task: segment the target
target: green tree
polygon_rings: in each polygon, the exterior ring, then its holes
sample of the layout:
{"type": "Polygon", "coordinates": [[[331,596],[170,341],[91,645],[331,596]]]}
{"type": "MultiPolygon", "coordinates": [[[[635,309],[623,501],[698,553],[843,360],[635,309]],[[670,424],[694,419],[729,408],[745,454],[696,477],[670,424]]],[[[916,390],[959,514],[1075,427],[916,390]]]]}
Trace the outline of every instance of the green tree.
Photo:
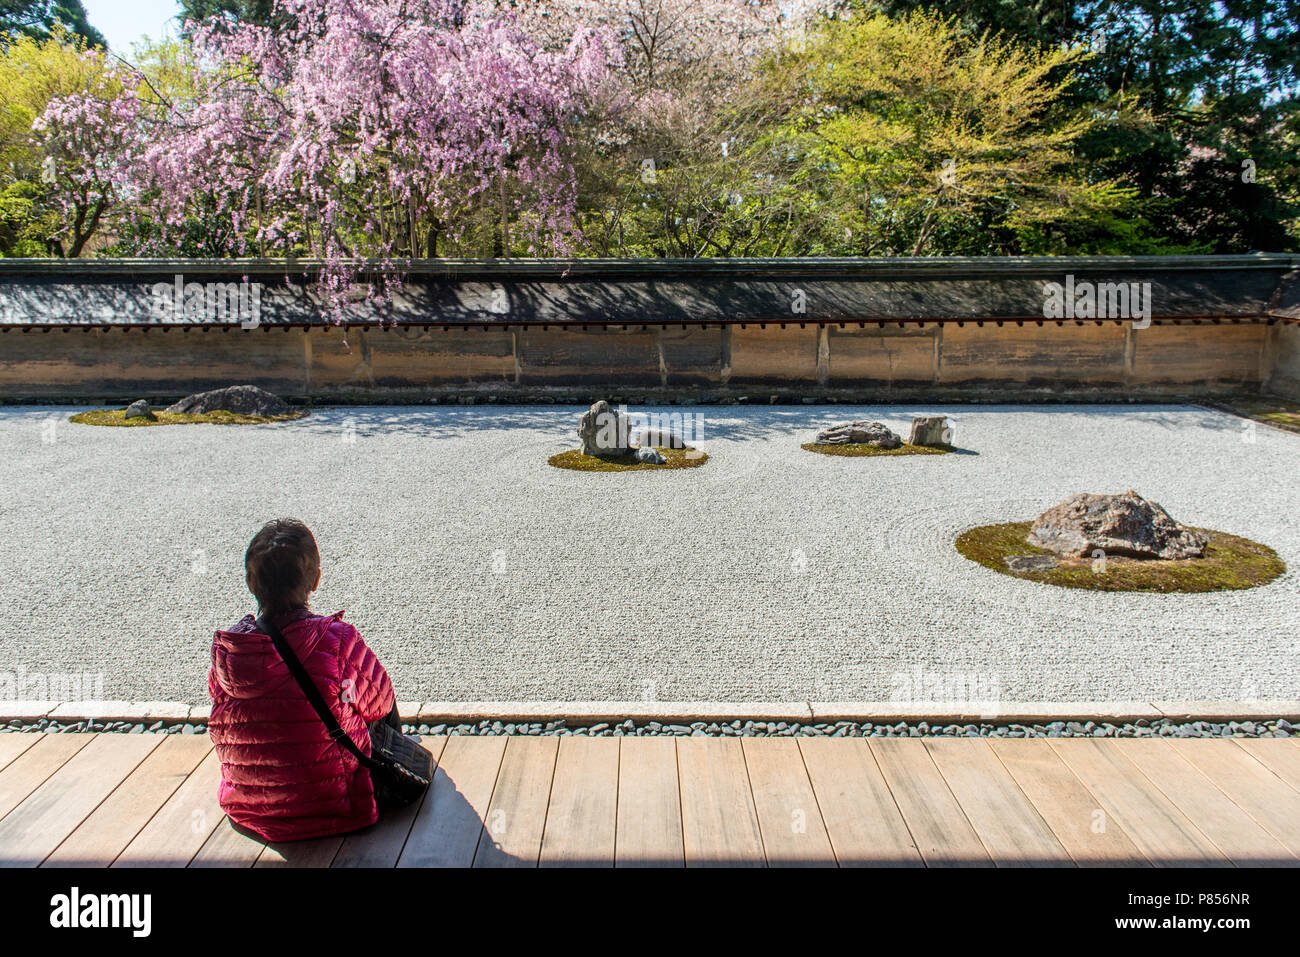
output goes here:
{"type": "Polygon", "coordinates": [[[214,16],[222,16],[243,22],[269,26],[277,22],[274,0],[180,0],[180,20],[202,21],[214,16]]]}
{"type": "Polygon", "coordinates": [[[1080,240],[1080,227],[1113,231],[1131,194],[1113,181],[1080,170],[1074,152],[1079,142],[1103,117],[1068,102],[1073,67],[1088,57],[1081,48],[1041,50],[1007,40],[964,34],[952,20],[918,11],[896,19],[863,13],[825,21],[767,66],[768,90],[783,103],[784,120],[769,133],[766,148],[798,158],[792,182],[821,201],[820,236],[814,251],[868,255],[924,255],[940,253],[1019,252],[1027,245],[1059,251],[1091,251],[1095,241],[1080,240]]]}
{"type": "Polygon", "coordinates": [[[1077,79],[1069,95],[1080,102],[1122,104],[1127,120],[1094,129],[1079,144],[1079,155],[1104,175],[1136,188],[1147,230],[1161,235],[1172,248],[1222,252],[1297,248],[1296,217],[1300,185],[1286,132],[1294,127],[1300,78],[1300,4],[1292,0],[1188,0],[1174,5],[1165,0],[877,0],[868,6],[894,16],[924,7],[955,17],[969,33],[998,32],[1045,48],[1083,42],[1094,55],[1076,66],[1077,79]]]}
{"type": "MultiPolygon", "coordinates": [[[[12,37],[24,37],[47,40],[60,25],[83,39],[88,46],[107,47],[105,39],[89,22],[81,0],[0,0],[0,34],[6,34],[12,37]]],[[[5,40],[0,35],[0,43],[5,40]]]]}

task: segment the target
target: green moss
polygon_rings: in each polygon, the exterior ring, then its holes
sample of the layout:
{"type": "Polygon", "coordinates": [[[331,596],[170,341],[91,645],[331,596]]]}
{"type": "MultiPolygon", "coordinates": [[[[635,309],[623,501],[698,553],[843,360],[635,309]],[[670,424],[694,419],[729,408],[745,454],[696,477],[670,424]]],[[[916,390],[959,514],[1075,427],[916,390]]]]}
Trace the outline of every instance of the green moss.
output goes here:
{"type": "Polygon", "coordinates": [[[1272,549],[1247,539],[1212,530],[1196,529],[1211,537],[1204,556],[1198,559],[1165,560],[1107,556],[1104,571],[1093,571],[1091,558],[1066,559],[1058,557],[1059,565],[1049,570],[1014,572],[1006,566],[1005,559],[1012,556],[1055,555],[1048,550],[1032,545],[1025,541],[1033,522],[1015,522],[971,528],[957,537],[954,545],[963,556],[1001,574],[1063,587],[1107,591],[1129,591],[1175,593],[1193,593],[1252,588],[1270,582],[1286,572],[1286,565],[1272,549]]]}
{"type": "Polygon", "coordinates": [[[897,448],[889,449],[866,443],[853,443],[837,445],[825,445],[814,443],[806,443],[801,446],[804,450],[824,455],[854,457],[875,456],[926,455],[947,454],[956,450],[953,446],[920,446],[904,443],[897,448]]]}
{"type": "Polygon", "coordinates": [[[153,419],[138,417],[127,419],[124,410],[93,410],[72,415],[70,422],[96,426],[129,427],[141,427],[205,423],[209,424],[234,425],[260,424],[298,419],[308,415],[306,409],[279,416],[268,416],[236,413],[220,410],[205,414],[173,413],[155,411],[153,419]]]}
{"type": "Polygon", "coordinates": [[[666,460],[665,464],[657,465],[639,462],[632,456],[615,459],[608,459],[585,455],[578,450],[571,450],[554,455],[547,461],[551,466],[570,470],[594,472],[615,472],[677,469],[698,467],[708,460],[708,454],[694,449],[673,449],[661,447],[657,449],[666,460]]]}
{"type": "Polygon", "coordinates": [[[1290,431],[1300,432],[1300,403],[1274,398],[1250,398],[1225,403],[1224,407],[1240,415],[1277,426],[1290,431]]]}

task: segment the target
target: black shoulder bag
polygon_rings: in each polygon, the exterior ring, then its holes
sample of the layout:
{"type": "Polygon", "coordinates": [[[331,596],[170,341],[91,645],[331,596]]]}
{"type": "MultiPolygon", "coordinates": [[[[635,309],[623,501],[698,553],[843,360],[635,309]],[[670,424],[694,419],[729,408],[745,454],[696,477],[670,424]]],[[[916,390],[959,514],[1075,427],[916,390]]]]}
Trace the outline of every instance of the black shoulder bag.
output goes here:
{"type": "Polygon", "coordinates": [[[423,795],[433,778],[433,757],[425,748],[384,719],[368,724],[372,755],[366,756],[340,725],[322,697],[318,689],[278,628],[265,616],[255,621],[259,630],[270,637],[276,649],[326,728],[330,737],[347,749],[370,772],[378,804],[382,806],[404,806],[413,803],[423,795]]]}

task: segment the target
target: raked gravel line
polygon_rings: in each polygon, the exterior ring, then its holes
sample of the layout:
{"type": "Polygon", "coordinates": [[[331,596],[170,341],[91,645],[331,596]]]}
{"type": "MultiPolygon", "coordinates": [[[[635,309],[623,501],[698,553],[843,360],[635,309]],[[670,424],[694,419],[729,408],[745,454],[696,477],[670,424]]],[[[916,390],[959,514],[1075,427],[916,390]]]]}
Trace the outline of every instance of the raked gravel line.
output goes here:
{"type": "MultiPolygon", "coordinates": [[[[66,422],[72,408],[0,408],[0,680],[102,672],[102,699],[204,701],[211,633],[248,611],[241,561],[247,541],[265,519],[300,516],[317,532],[326,566],[316,608],[347,613],[388,666],[403,699],[449,701],[886,701],[906,703],[983,698],[1029,701],[1279,700],[1300,698],[1300,436],[1261,426],[1249,433],[1233,415],[1188,406],[690,406],[705,417],[706,466],[698,470],[604,475],[553,470],[546,457],[573,445],[579,408],[493,406],[330,409],[300,421],[256,427],[95,428],[66,422]],[[1066,590],[998,575],[958,556],[951,539],[967,526],[1032,516],[1076,491],[1118,492],[1132,488],[1164,505],[1177,519],[1265,541],[1287,561],[1290,571],[1265,588],[1205,595],[1112,594],[1066,590]],[[923,411],[949,414],[963,455],[861,459],[814,456],[797,447],[817,428],[845,418],[879,418],[898,432],[923,411]]],[[[8,694],[43,698],[30,684],[8,694]]]]}

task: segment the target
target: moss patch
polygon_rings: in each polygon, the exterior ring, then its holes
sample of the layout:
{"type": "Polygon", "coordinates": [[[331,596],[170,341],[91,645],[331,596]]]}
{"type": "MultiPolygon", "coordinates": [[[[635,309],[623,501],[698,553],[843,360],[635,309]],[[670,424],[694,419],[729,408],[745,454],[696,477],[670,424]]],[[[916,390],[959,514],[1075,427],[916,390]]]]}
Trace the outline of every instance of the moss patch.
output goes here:
{"type": "Polygon", "coordinates": [[[1278,398],[1252,397],[1226,403],[1224,407],[1240,415],[1277,426],[1300,434],[1300,403],[1278,398]]]}
{"type": "Polygon", "coordinates": [[[905,443],[896,448],[888,449],[867,443],[852,443],[836,445],[826,445],[814,443],[806,443],[801,446],[804,450],[824,455],[852,457],[914,455],[928,455],[947,454],[955,451],[955,447],[946,445],[938,446],[918,446],[905,443]]]}
{"type": "Polygon", "coordinates": [[[707,454],[694,449],[673,449],[661,447],[657,449],[666,460],[665,464],[660,465],[638,462],[631,456],[625,458],[609,459],[585,455],[578,450],[571,450],[554,455],[547,462],[552,466],[564,469],[592,472],[617,472],[693,468],[704,464],[709,458],[707,454]]]}
{"type": "Polygon", "coordinates": [[[95,426],[138,427],[192,424],[246,425],[295,420],[309,415],[306,409],[278,416],[270,416],[234,413],[221,410],[203,414],[154,412],[155,419],[140,417],[126,419],[124,410],[95,410],[79,413],[70,417],[71,422],[95,426]]]}
{"type": "Polygon", "coordinates": [[[1204,556],[1198,559],[1165,560],[1107,556],[1104,571],[1093,571],[1091,558],[1067,559],[1025,541],[1033,522],[1017,522],[975,527],[964,532],[955,539],[956,549],[965,557],[1002,574],[1063,587],[1107,591],[1130,591],[1172,593],[1192,593],[1244,589],[1266,584],[1284,573],[1287,566],[1271,548],[1247,539],[1212,530],[1196,529],[1211,537],[1204,556]],[[1047,570],[1012,572],[1005,563],[1008,556],[1055,556],[1059,565],[1047,570]]]}

